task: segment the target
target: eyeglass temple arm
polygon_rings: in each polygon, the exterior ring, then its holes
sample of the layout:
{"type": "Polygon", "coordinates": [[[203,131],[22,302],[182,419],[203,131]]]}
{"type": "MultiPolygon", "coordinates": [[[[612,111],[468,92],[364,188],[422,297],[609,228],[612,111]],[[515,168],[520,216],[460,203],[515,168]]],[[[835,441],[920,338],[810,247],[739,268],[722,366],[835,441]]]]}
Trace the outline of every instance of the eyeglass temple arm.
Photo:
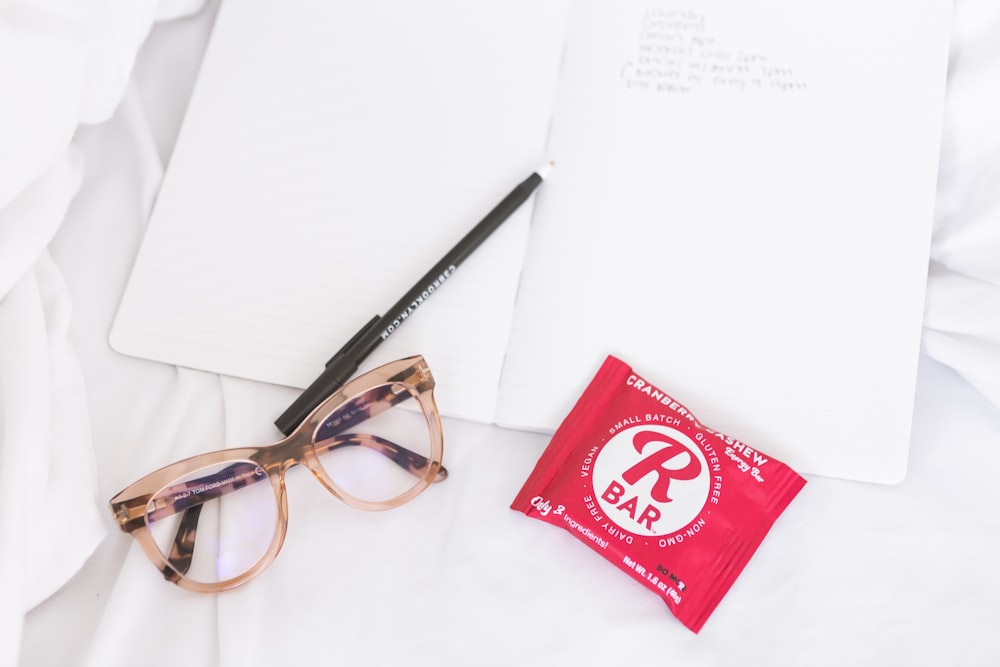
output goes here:
{"type": "Polygon", "coordinates": [[[213,474],[173,485],[162,490],[158,495],[155,509],[147,514],[147,518],[156,521],[204,503],[254,483],[268,479],[265,470],[255,463],[247,461],[232,464],[213,474]]]}
{"type": "MultiPolygon", "coordinates": [[[[203,505],[199,504],[185,510],[181,520],[167,561],[181,574],[186,574],[190,568],[192,560],[197,531],[197,526],[203,505]]],[[[165,572],[169,579],[170,574],[165,572]]]]}

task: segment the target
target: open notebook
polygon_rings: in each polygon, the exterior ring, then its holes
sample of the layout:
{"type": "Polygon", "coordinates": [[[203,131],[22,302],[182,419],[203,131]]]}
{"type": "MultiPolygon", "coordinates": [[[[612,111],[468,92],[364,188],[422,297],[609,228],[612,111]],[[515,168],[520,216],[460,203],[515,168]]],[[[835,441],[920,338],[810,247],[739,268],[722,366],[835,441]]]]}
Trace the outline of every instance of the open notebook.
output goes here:
{"type": "Polygon", "coordinates": [[[608,352],[621,357],[712,425],[807,472],[890,483],[905,473],[930,235],[950,20],[947,0],[850,0],[838,3],[794,0],[624,1],[511,0],[500,2],[374,0],[363,3],[247,0],[223,3],[183,128],[111,334],[112,346],[125,354],[303,388],[356,329],[391,304],[533,167],[551,158],[557,166],[530,206],[523,207],[367,362],[366,368],[411,353],[425,354],[438,380],[438,400],[444,414],[534,430],[554,430],[608,352]]]}

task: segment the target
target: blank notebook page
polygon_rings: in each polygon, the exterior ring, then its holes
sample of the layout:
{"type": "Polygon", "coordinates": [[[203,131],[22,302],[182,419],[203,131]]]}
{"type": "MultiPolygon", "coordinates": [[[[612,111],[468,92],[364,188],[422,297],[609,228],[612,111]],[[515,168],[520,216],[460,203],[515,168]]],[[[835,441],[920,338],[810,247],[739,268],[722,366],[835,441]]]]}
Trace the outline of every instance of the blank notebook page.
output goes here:
{"type": "Polygon", "coordinates": [[[555,429],[608,352],[615,354],[691,409],[699,419],[807,472],[885,482],[899,480],[905,473],[926,274],[949,30],[949,3],[890,0],[829,3],[709,1],[679,12],[675,3],[580,1],[575,6],[550,148],[558,167],[539,196],[497,417],[503,425],[543,430],[555,429]]]}
{"type": "MultiPolygon", "coordinates": [[[[184,125],[111,335],[112,347],[123,353],[236,376],[301,387],[311,382],[338,348],[375,315],[389,308],[516,184],[542,162],[569,4],[519,0],[488,7],[455,0],[346,3],[243,0],[222,5],[184,125]]],[[[530,204],[505,223],[410,320],[369,358],[363,369],[410,354],[424,353],[437,378],[442,412],[491,422],[531,213],[530,204]]]]}

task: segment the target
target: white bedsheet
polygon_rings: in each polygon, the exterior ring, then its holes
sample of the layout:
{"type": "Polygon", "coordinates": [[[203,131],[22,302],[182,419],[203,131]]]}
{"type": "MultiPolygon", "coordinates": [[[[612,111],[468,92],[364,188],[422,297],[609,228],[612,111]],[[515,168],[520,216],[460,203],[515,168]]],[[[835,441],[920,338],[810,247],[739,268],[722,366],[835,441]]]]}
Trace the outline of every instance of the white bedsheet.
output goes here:
{"type": "Polygon", "coordinates": [[[445,422],[447,481],[395,512],[366,515],[339,504],[304,474],[290,480],[291,523],[285,547],[272,568],[254,583],[222,596],[196,596],[164,583],[131,540],[115,528],[105,502],[124,485],[157,467],[196,452],[276,439],[271,421],[296,393],[290,390],[123,357],[108,348],[107,333],[184,111],[216,5],[198,0],[99,2],[91,0],[0,0],[0,640],[0,665],[260,665],[316,662],[353,665],[470,664],[600,665],[628,660],[689,665],[1000,664],[1000,572],[992,565],[1000,542],[999,493],[992,474],[1000,467],[1000,125],[1000,8],[993,0],[957,0],[924,336],[909,472],[899,486],[879,486],[812,477],[699,636],[684,629],[657,599],[564,533],[506,509],[547,442],[543,436],[450,420],[445,422]]]}

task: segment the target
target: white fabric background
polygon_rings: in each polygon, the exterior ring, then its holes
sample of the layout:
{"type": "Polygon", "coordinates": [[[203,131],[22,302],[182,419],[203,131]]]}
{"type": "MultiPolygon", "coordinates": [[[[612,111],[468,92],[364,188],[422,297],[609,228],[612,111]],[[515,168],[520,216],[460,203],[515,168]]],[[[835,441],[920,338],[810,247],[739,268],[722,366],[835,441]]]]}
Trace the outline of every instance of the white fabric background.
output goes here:
{"type": "Polygon", "coordinates": [[[908,478],[893,488],[812,477],[700,635],[685,631],[656,599],[564,534],[506,509],[546,443],[543,437],[451,420],[444,425],[450,479],[399,511],[369,516],[340,506],[305,476],[290,480],[292,523],[285,548],[272,569],[250,586],[218,597],[196,596],[164,584],[106,511],[107,498],[143,473],[184,456],[225,446],[272,441],[277,434],[263,414],[278,414],[295,392],[119,356],[107,346],[107,333],[176,134],[216,7],[196,1],[6,0],[0,12],[0,665],[291,664],[317,659],[332,664],[603,664],[625,660],[700,665],[735,664],[1000,665],[1000,574],[992,565],[1000,540],[999,493],[992,479],[1000,458],[1000,123],[1000,6],[990,0],[957,1],[920,376],[908,478]]]}
{"type": "Polygon", "coordinates": [[[938,195],[927,292],[923,343],[925,352],[955,368],[995,404],[1000,405],[1000,123],[996,122],[1000,106],[1000,8],[997,3],[958,1],[956,5],[939,174],[938,195]]]}

